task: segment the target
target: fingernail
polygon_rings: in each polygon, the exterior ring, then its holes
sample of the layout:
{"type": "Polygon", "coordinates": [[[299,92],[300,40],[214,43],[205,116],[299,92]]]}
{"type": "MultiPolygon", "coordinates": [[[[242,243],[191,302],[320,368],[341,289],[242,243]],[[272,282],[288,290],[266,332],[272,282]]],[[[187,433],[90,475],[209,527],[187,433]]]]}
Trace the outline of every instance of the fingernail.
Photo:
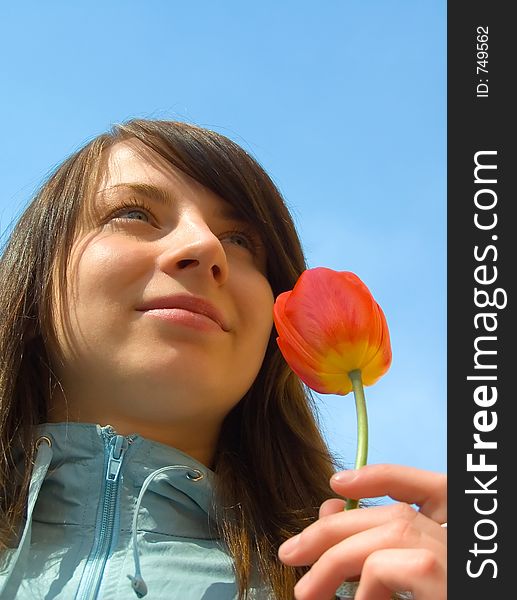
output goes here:
{"type": "Polygon", "coordinates": [[[300,539],[300,535],[299,534],[284,542],[280,547],[281,553],[285,556],[289,555],[290,554],[295,550],[298,544],[300,539]]]}
{"type": "Polygon", "coordinates": [[[332,476],[331,481],[338,483],[349,483],[354,480],[357,476],[357,470],[348,470],[346,471],[342,471],[337,473],[332,476]]]}

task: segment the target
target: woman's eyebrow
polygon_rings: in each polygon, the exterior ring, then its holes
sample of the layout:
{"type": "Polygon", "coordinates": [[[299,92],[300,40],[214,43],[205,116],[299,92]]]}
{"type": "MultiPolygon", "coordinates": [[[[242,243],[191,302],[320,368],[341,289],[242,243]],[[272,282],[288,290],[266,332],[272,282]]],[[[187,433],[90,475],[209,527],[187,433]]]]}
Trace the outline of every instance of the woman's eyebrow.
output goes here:
{"type": "Polygon", "coordinates": [[[99,191],[98,193],[104,196],[108,196],[120,190],[147,197],[160,203],[168,207],[174,206],[175,202],[175,198],[169,190],[151,184],[141,183],[119,183],[99,191]]]}
{"type": "MultiPolygon", "coordinates": [[[[150,184],[142,183],[119,183],[103,189],[98,192],[100,195],[109,197],[113,193],[115,193],[120,190],[143,196],[156,201],[170,208],[176,204],[177,200],[173,193],[168,189],[150,184]]],[[[217,217],[225,220],[243,222],[249,221],[231,205],[223,201],[219,210],[217,210],[217,217]]]]}

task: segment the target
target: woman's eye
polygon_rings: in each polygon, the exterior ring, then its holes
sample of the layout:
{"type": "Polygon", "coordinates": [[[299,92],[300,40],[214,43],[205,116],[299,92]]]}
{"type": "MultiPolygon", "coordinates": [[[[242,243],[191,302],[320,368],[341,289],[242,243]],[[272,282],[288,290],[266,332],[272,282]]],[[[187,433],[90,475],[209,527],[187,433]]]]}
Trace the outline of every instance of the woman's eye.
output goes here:
{"type": "Polygon", "coordinates": [[[149,217],[145,211],[141,209],[131,208],[133,209],[126,209],[116,214],[113,218],[126,218],[130,220],[144,220],[148,221],[149,217]]]}
{"type": "Polygon", "coordinates": [[[242,231],[237,230],[233,231],[226,232],[219,237],[224,240],[228,240],[235,245],[241,247],[250,251],[253,253],[255,252],[256,244],[254,239],[249,233],[242,231]]]}
{"type": "Polygon", "coordinates": [[[111,220],[122,220],[137,221],[150,222],[152,219],[152,213],[149,207],[145,204],[136,200],[131,200],[120,204],[112,214],[111,220]]]}

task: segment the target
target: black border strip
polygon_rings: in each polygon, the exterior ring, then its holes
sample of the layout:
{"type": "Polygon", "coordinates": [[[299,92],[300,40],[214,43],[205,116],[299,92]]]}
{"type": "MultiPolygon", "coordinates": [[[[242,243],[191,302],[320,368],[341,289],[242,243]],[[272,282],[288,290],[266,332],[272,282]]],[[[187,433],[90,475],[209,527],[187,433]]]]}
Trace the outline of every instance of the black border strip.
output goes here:
{"type": "Polygon", "coordinates": [[[452,2],[448,2],[448,105],[448,143],[447,147],[448,197],[448,439],[449,511],[448,519],[449,555],[448,575],[450,598],[460,597],[469,600],[517,597],[516,534],[516,465],[517,421],[513,417],[517,394],[512,375],[517,375],[517,348],[511,326],[515,318],[515,287],[517,255],[513,242],[517,237],[517,227],[513,227],[509,212],[517,202],[514,180],[517,176],[515,112],[509,105],[517,102],[511,91],[515,72],[513,43],[517,36],[509,14],[511,3],[484,1],[452,2]]]}

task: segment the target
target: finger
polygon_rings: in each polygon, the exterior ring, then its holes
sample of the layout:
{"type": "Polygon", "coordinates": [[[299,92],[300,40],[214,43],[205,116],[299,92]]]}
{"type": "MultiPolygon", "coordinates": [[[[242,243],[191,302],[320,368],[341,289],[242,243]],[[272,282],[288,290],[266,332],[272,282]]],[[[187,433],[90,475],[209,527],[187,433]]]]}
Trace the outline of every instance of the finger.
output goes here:
{"type": "Polygon", "coordinates": [[[341,513],[344,509],[345,505],[345,501],[337,498],[333,498],[325,501],[321,505],[319,511],[319,518],[320,518],[336,513],[341,513]]]}
{"type": "MultiPolygon", "coordinates": [[[[387,524],[382,526],[364,531],[335,545],[328,550],[313,564],[311,568],[299,581],[295,587],[295,596],[297,600],[318,600],[332,596],[343,581],[351,580],[359,576],[363,577],[362,570],[367,558],[374,553],[383,550],[402,548],[414,553],[425,550],[425,555],[436,557],[432,562],[437,564],[445,561],[445,549],[437,541],[422,533],[406,527],[392,524],[387,524]]],[[[412,581],[404,567],[401,572],[406,575],[403,581],[405,589],[412,581]]]]}
{"type": "Polygon", "coordinates": [[[394,527],[404,528],[409,524],[420,532],[433,537],[438,541],[445,541],[446,534],[445,530],[407,504],[399,503],[377,507],[362,508],[330,514],[313,523],[300,533],[284,543],[279,547],[278,556],[286,564],[293,566],[311,565],[325,552],[343,540],[380,526],[387,525],[394,527]]]}
{"type": "Polygon", "coordinates": [[[355,600],[389,600],[394,592],[410,591],[417,600],[446,600],[447,594],[446,572],[444,562],[437,559],[436,555],[426,549],[390,549],[374,552],[365,560],[361,575],[360,583],[355,596],[355,600]]]}
{"type": "Polygon", "coordinates": [[[406,466],[383,464],[371,464],[356,470],[342,471],[334,475],[330,481],[331,488],[337,493],[349,498],[370,498],[387,495],[396,500],[419,506],[421,512],[430,518],[440,523],[447,521],[447,509],[446,505],[447,493],[447,478],[445,474],[406,466]]]}

